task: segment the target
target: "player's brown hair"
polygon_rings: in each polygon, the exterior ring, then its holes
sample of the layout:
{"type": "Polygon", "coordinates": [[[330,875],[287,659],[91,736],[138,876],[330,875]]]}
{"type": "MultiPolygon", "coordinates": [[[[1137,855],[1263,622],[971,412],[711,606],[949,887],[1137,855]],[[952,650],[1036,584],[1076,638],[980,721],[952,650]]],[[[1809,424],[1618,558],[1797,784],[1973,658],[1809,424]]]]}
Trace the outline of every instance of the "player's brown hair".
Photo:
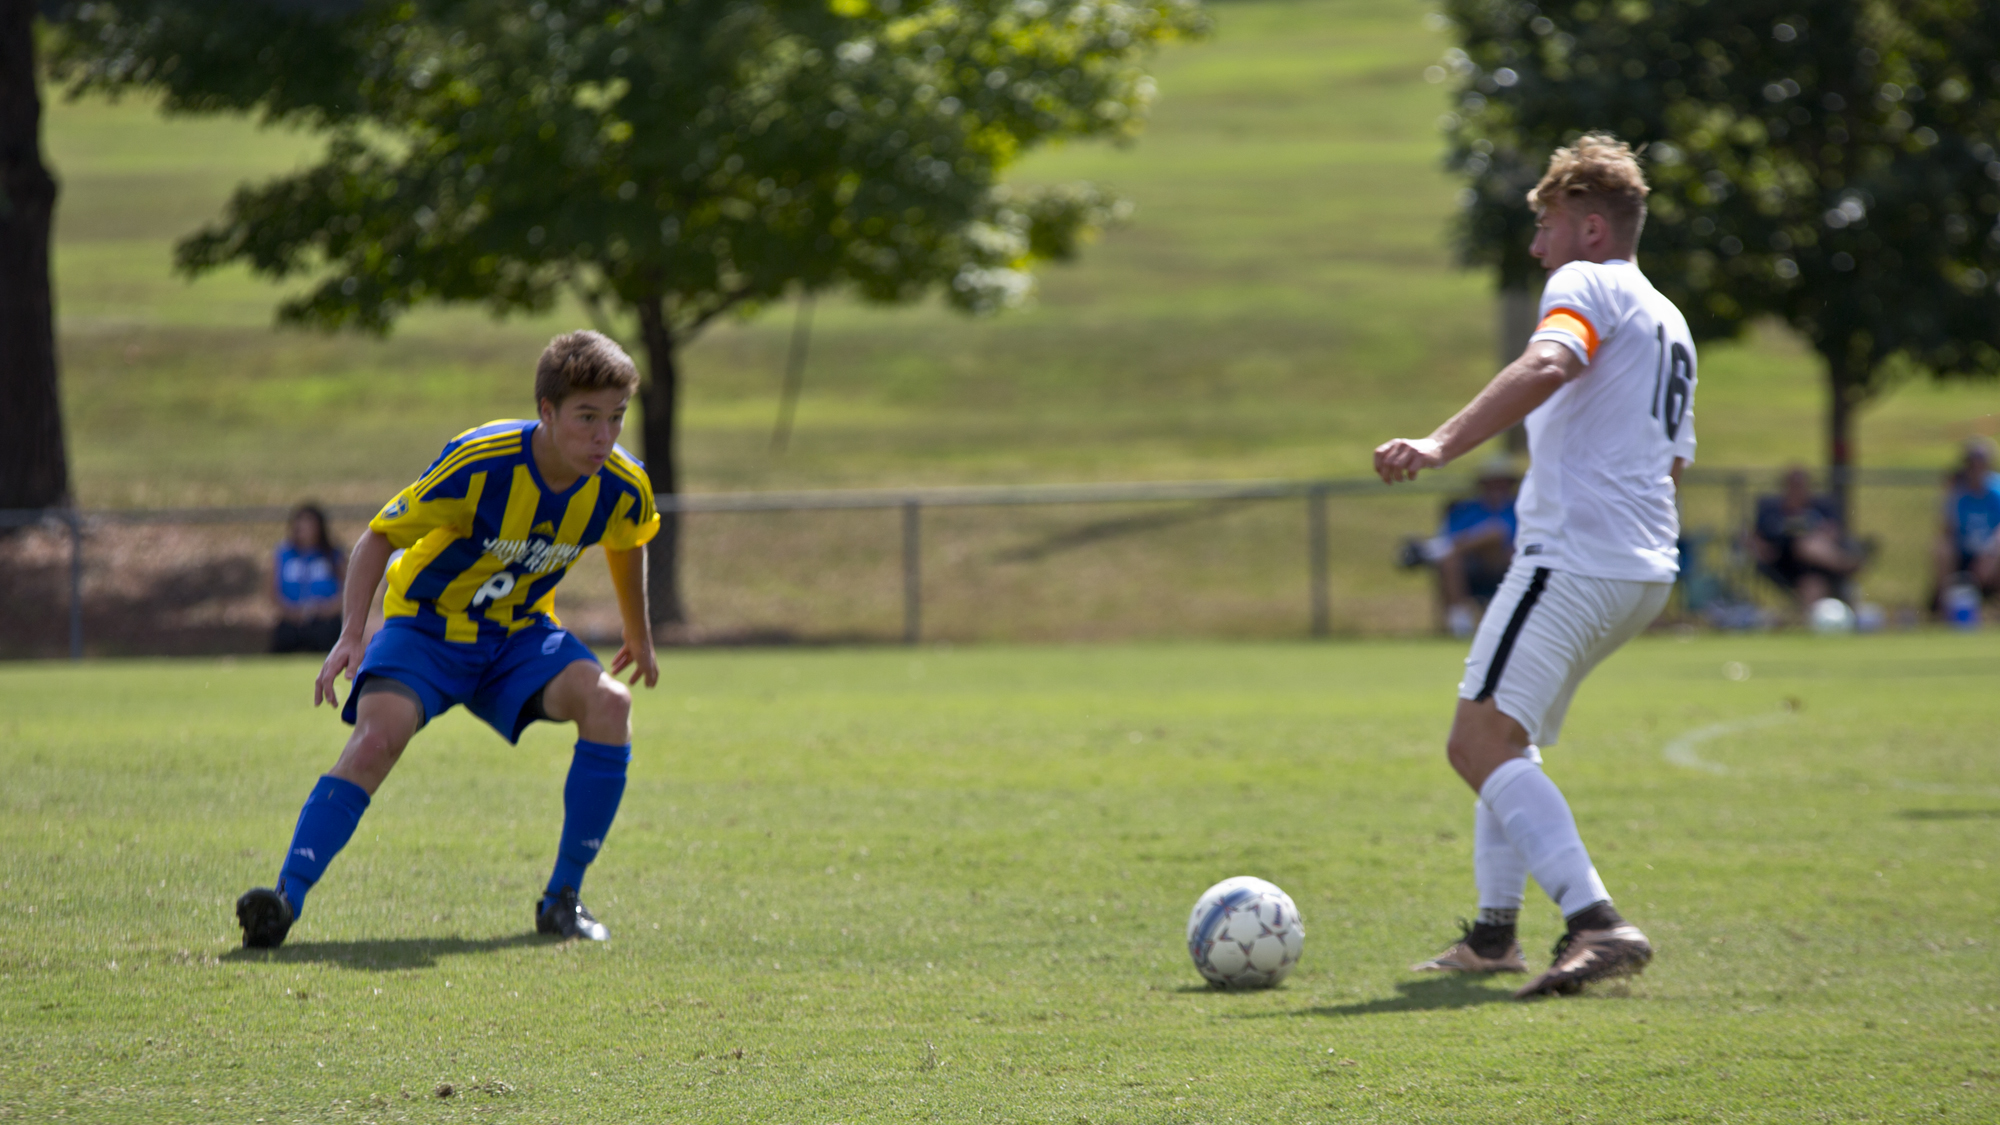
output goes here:
{"type": "Polygon", "coordinates": [[[1527,196],[1528,204],[1538,212],[1555,205],[1575,205],[1604,217],[1619,238],[1635,244],[1647,213],[1646,198],[1650,190],[1634,149],[1609,133],[1594,132],[1583,135],[1573,145],[1555,150],[1546,173],[1527,196]]]}
{"type": "Polygon", "coordinates": [[[558,335],[550,341],[538,361],[535,380],[536,403],[547,401],[557,408],[572,394],[610,389],[622,390],[628,396],[638,392],[640,379],[632,359],[616,342],[596,331],[580,330],[558,335]]]}

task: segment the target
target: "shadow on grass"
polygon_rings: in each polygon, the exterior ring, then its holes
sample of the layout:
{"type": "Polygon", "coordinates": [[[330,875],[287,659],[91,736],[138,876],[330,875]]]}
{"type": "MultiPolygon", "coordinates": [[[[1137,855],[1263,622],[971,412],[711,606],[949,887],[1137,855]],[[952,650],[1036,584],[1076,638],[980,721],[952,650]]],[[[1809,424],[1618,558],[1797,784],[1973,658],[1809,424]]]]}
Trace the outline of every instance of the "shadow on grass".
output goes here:
{"type": "Polygon", "coordinates": [[[1490,987],[1484,978],[1451,975],[1397,983],[1397,996],[1350,1004],[1302,1009],[1280,1014],[1295,1016],[1346,1017],[1428,1010],[1456,1009],[1509,1000],[1512,991],[1490,987]]]}
{"type": "Polygon", "coordinates": [[[1981,808],[1979,809],[1908,809],[1900,811],[1897,815],[1902,818],[1913,820],[1951,820],[2000,819],[2000,808],[1981,808]]]}
{"type": "Polygon", "coordinates": [[[480,939],[459,938],[391,939],[338,942],[295,942],[274,950],[237,949],[223,956],[222,960],[241,963],[316,963],[360,970],[396,970],[434,967],[439,956],[488,953],[528,945],[554,945],[558,942],[546,936],[531,932],[500,937],[480,939]]]}

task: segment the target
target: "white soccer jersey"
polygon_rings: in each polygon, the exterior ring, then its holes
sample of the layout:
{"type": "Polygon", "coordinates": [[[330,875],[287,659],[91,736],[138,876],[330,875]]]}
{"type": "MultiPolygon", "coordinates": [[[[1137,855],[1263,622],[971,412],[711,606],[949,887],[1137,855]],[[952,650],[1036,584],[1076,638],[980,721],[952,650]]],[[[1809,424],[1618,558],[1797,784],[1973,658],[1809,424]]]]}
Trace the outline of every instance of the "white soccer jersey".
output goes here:
{"type": "Polygon", "coordinates": [[[1684,318],[1632,262],[1617,259],[1606,263],[1570,262],[1552,273],[1543,292],[1539,326],[1530,339],[1561,342],[1587,363],[1586,372],[1563,387],[1526,418],[1531,465],[1519,494],[1517,549],[1535,564],[1598,578],[1671,583],[1678,573],[1679,520],[1671,471],[1675,458],[1693,461],[1695,445],[1692,403],[1696,382],[1695,350],[1684,318]]]}

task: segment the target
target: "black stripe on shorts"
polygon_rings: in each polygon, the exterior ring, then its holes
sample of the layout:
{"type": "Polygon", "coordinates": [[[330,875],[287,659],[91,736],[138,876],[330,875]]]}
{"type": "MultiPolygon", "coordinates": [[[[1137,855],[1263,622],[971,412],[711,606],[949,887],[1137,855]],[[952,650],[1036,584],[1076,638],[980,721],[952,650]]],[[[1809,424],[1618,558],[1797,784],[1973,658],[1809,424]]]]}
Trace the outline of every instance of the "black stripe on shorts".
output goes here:
{"type": "Polygon", "coordinates": [[[1512,650],[1529,614],[1544,590],[1550,572],[1549,568],[1537,568],[1528,586],[1514,610],[1489,663],[1488,673],[1474,702],[1486,702],[1494,695],[1512,650]]]}

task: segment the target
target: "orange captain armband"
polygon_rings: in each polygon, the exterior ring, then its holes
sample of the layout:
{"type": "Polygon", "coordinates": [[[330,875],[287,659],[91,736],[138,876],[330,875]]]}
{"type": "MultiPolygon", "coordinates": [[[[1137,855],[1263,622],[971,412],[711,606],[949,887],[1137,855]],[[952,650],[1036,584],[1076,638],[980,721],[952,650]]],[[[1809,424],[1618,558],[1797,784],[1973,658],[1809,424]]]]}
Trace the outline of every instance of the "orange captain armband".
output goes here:
{"type": "Polygon", "coordinates": [[[1593,359],[1600,343],[1599,336],[1590,321],[1580,313],[1565,307],[1558,307],[1551,310],[1538,325],[1536,331],[1554,329],[1572,334],[1583,342],[1587,359],[1593,359]]]}

